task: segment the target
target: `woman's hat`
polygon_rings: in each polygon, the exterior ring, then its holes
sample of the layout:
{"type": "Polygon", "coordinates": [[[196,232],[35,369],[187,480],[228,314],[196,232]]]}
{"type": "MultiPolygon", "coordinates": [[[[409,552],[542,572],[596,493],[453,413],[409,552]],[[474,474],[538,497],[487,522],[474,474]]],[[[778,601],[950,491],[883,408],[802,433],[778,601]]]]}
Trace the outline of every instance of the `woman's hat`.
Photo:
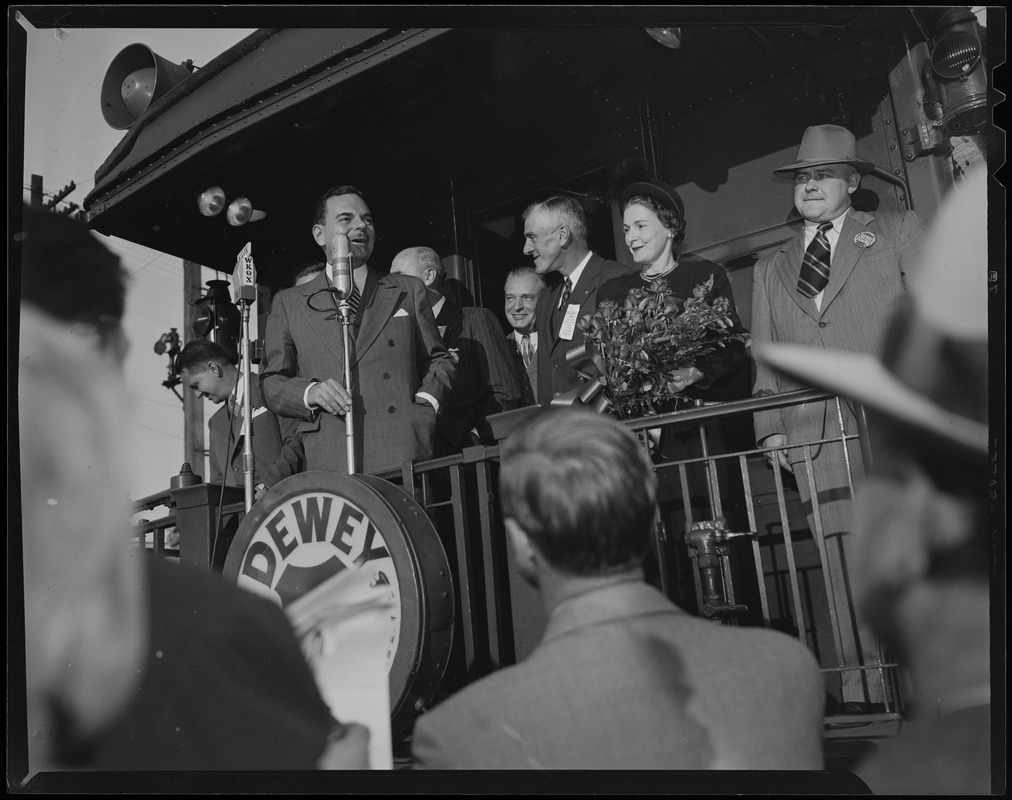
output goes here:
{"type": "Polygon", "coordinates": [[[681,221],[684,222],[684,203],[675,189],[659,181],[638,181],[630,184],[619,193],[617,200],[620,208],[625,205],[627,200],[636,196],[644,196],[651,197],[665,207],[676,213],[681,221]]]}
{"type": "Polygon", "coordinates": [[[987,171],[982,165],[951,191],[936,216],[931,233],[923,244],[921,262],[910,280],[910,294],[899,310],[894,314],[881,357],[797,346],[753,344],[756,358],[810,385],[850,397],[882,415],[979,452],[986,452],[988,439],[987,298],[987,171]]]}
{"type": "Polygon", "coordinates": [[[774,174],[792,173],[798,170],[829,164],[850,164],[862,174],[866,174],[875,170],[875,164],[856,158],[856,141],[854,136],[848,129],[835,125],[820,125],[807,128],[798,151],[795,163],[773,170],[774,174]]]}

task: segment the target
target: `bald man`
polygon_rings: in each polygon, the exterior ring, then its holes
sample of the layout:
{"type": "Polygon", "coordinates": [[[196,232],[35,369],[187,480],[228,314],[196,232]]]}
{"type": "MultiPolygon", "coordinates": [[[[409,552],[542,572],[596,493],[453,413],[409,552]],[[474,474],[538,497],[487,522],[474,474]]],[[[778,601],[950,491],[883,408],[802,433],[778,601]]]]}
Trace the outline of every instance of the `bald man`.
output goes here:
{"type": "Polygon", "coordinates": [[[495,442],[486,417],[518,406],[521,388],[500,324],[492,312],[480,307],[460,307],[440,292],[447,275],[439,255],[429,247],[411,247],[400,252],[392,262],[391,273],[415,276],[424,283],[439,332],[457,363],[456,379],[445,407],[437,417],[435,457],[460,452],[465,446],[495,442]]]}

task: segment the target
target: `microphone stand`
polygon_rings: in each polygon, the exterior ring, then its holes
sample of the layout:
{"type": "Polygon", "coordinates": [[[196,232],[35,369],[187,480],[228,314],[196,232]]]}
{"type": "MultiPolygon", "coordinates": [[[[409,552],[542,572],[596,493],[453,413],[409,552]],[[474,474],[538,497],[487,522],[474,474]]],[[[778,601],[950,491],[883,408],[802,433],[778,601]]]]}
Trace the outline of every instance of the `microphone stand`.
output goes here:
{"type": "Polygon", "coordinates": [[[251,510],[254,500],[254,457],[252,437],[251,375],[250,332],[249,328],[251,300],[240,300],[242,316],[241,355],[243,390],[243,419],[242,428],[244,439],[243,461],[244,467],[245,508],[247,513],[251,510]]]}
{"type": "Polygon", "coordinates": [[[350,294],[339,301],[339,308],[342,320],[343,336],[344,368],[344,384],[352,399],[352,408],[345,414],[346,444],[347,473],[353,475],[356,471],[354,437],[354,424],[353,419],[354,405],[352,391],[351,342],[350,327],[352,323],[351,319],[350,294]]]}

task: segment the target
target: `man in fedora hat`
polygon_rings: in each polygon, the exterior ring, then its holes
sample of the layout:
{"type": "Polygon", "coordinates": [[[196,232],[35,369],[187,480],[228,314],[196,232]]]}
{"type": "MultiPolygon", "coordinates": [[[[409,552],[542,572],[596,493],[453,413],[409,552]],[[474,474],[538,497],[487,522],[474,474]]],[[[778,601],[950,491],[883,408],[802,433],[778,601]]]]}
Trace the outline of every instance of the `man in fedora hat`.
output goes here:
{"type": "Polygon", "coordinates": [[[856,772],[876,794],[988,794],[1004,787],[991,786],[989,575],[990,550],[987,486],[988,471],[987,288],[987,171],[979,168],[953,190],[941,208],[909,296],[892,319],[881,358],[854,352],[828,352],[820,348],[772,345],[757,348],[757,359],[806,383],[858,400],[868,410],[872,463],[859,487],[855,503],[854,584],[860,610],[909,671],[913,690],[899,737],[881,747],[856,772]]]}
{"type": "MultiPolygon", "coordinates": [[[[907,278],[916,267],[925,227],[913,211],[861,213],[850,204],[862,176],[874,170],[874,165],[857,157],[854,134],[838,125],[819,125],[806,129],[795,162],[774,171],[776,175],[794,178],[794,204],[804,220],[804,231],[758,261],[754,272],[752,338],[757,346],[769,343],[797,344],[862,353],[877,353],[881,349],[888,317],[905,294],[907,278]]],[[[844,452],[841,429],[848,435],[856,432],[856,419],[847,403],[817,403],[798,404],[755,414],[756,442],[766,449],[771,464],[794,474],[812,532],[825,556],[829,610],[820,618],[836,619],[839,636],[827,631],[825,623],[816,623],[816,645],[825,666],[842,667],[840,697],[846,711],[863,711],[884,698],[878,671],[859,669],[878,662],[876,639],[853,617],[846,553],[851,526],[853,480],[862,474],[861,453],[853,440],[844,452]],[[808,448],[802,445],[834,437],[837,441],[808,448]]],[[[759,396],[806,388],[804,384],[758,364],[754,395],[759,396]]]]}

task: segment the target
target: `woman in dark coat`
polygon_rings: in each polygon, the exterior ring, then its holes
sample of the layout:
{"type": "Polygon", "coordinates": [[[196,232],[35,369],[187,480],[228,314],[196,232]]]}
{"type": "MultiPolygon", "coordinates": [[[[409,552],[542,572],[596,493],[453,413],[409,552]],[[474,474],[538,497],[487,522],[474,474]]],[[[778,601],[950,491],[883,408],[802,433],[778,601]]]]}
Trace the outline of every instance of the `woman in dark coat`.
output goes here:
{"type": "MultiPolygon", "coordinates": [[[[687,496],[684,490],[679,469],[660,465],[700,458],[707,455],[724,453],[738,438],[735,426],[751,422],[743,418],[671,425],[659,437],[653,432],[663,519],[674,546],[668,556],[675,583],[667,591],[682,606],[692,606],[696,601],[691,588],[695,581],[686,574],[692,569],[683,540],[687,522],[713,519],[719,514],[728,518],[728,530],[747,530],[741,478],[736,468],[737,460],[717,460],[712,471],[701,461],[686,466],[687,496]]],[[[694,288],[713,280],[707,301],[727,297],[733,332],[746,333],[736,310],[732,290],[725,270],[719,264],[681,254],[685,233],[684,204],[674,189],[658,181],[638,181],[627,186],[618,196],[626,244],[640,270],[609,281],[598,290],[598,305],[609,299],[622,305],[631,289],[647,287],[653,280],[664,279],[676,297],[684,301],[693,296],[694,288]]],[[[732,340],[722,347],[697,359],[693,365],[677,371],[675,379],[683,396],[702,402],[720,402],[748,397],[750,387],[746,343],[732,340]]]]}

